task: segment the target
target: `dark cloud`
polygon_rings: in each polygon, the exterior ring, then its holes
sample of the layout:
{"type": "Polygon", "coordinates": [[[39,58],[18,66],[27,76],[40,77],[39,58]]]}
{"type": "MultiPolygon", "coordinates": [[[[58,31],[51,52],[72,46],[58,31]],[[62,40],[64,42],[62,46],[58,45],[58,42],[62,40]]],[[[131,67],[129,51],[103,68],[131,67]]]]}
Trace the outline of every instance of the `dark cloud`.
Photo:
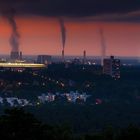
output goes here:
{"type": "Polygon", "coordinates": [[[140,23],[140,11],[136,11],[132,12],[124,13],[117,14],[119,13],[115,14],[108,14],[96,15],[92,16],[82,17],[76,18],[78,17],[65,18],[65,21],[82,22],[97,22],[97,21],[101,22],[99,21],[103,22],[101,21],[106,22],[129,22],[140,23]]]}
{"type": "Polygon", "coordinates": [[[115,13],[123,13],[138,10],[140,10],[140,0],[0,0],[0,9],[4,10],[10,7],[12,7],[16,9],[18,14],[33,14],[38,15],[57,16],[87,16],[103,14],[108,13],[106,14],[115,13]]]}

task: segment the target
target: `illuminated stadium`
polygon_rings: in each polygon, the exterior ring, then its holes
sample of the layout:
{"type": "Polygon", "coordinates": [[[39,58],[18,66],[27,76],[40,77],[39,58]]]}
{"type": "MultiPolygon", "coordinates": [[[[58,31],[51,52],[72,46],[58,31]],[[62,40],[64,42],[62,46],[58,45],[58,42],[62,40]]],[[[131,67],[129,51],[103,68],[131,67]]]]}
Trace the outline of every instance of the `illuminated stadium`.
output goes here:
{"type": "Polygon", "coordinates": [[[43,64],[27,63],[0,63],[0,67],[7,68],[44,68],[47,67],[43,64]]]}

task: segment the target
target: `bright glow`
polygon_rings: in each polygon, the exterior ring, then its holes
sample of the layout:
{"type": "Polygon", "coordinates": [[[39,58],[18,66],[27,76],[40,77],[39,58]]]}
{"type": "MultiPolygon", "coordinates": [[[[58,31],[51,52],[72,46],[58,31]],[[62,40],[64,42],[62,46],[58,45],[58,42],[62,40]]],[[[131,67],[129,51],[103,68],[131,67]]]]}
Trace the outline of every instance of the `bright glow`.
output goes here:
{"type": "Polygon", "coordinates": [[[25,68],[43,68],[46,66],[44,64],[40,64],[28,63],[0,63],[0,67],[9,67],[16,68],[20,67],[25,68]]]}

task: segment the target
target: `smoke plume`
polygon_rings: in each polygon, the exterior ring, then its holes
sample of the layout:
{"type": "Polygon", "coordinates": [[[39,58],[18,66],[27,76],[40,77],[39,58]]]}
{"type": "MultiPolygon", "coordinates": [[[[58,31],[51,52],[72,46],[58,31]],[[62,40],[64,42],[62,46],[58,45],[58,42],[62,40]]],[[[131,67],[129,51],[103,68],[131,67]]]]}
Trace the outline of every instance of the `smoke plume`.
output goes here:
{"type": "Polygon", "coordinates": [[[64,23],[64,22],[60,17],[59,21],[61,30],[62,39],[63,51],[65,47],[66,37],[66,29],[64,23]]]}
{"type": "Polygon", "coordinates": [[[102,61],[101,59],[101,65],[103,65],[103,59],[105,58],[106,54],[106,45],[104,35],[104,33],[102,29],[99,30],[101,41],[101,57],[102,61]]]}
{"type": "Polygon", "coordinates": [[[17,26],[15,18],[15,10],[14,9],[10,9],[8,12],[7,10],[5,15],[4,15],[7,19],[11,27],[12,31],[10,38],[10,41],[9,39],[12,48],[12,52],[18,52],[19,50],[19,40],[20,36],[18,30],[17,31],[17,26]]]}

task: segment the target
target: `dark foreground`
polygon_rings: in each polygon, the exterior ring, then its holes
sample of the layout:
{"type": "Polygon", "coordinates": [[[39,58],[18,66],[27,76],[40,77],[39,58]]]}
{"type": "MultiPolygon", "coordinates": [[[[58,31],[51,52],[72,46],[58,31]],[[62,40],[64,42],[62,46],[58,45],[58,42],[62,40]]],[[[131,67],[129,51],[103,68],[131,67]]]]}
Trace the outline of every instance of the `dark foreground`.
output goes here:
{"type": "Polygon", "coordinates": [[[140,128],[135,125],[130,125],[126,128],[121,129],[113,129],[113,127],[109,126],[102,130],[97,132],[93,132],[89,134],[77,135],[76,136],[69,127],[65,125],[49,125],[45,123],[45,124],[39,121],[31,114],[26,112],[22,109],[13,109],[11,110],[6,110],[4,114],[1,116],[0,117],[0,135],[1,139],[12,140],[59,140],[125,140],[123,139],[130,140],[139,140],[140,138],[140,128]]]}
{"type": "MultiPolygon", "coordinates": [[[[86,92],[92,96],[88,98],[86,103],[69,103],[64,100],[57,100],[53,102],[49,103],[42,104],[38,106],[33,107],[29,106],[24,107],[25,110],[34,114],[36,118],[47,125],[47,127],[41,124],[36,122],[32,124],[33,117],[30,119],[29,123],[23,123],[26,119],[26,117],[22,118],[25,114],[16,112],[19,116],[14,115],[12,118],[16,120],[4,120],[10,118],[6,116],[1,117],[2,123],[7,123],[0,125],[1,128],[0,133],[2,133],[0,136],[11,137],[11,139],[16,139],[22,138],[27,139],[36,139],[40,136],[40,139],[75,139],[75,136],[85,139],[89,138],[94,139],[122,139],[124,140],[125,138],[130,139],[135,136],[139,137],[140,117],[140,66],[132,67],[122,67],[121,72],[121,79],[115,80],[107,76],[101,74],[101,70],[100,67],[87,66],[83,70],[83,66],[73,66],[69,68],[65,68],[60,65],[52,65],[46,70],[35,73],[30,70],[25,71],[21,73],[13,71],[5,70],[7,71],[0,71],[0,89],[1,97],[14,96],[29,99],[35,101],[37,96],[45,92],[49,92],[53,93],[57,92],[64,93],[77,90],[82,92],[86,92]],[[100,99],[102,101],[98,104],[96,104],[96,99],[100,99]],[[25,136],[29,134],[23,134],[28,133],[33,136],[30,138],[25,136]],[[17,131],[19,130],[18,135],[13,131],[17,131]],[[33,124],[37,124],[35,130],[33,124]],[[66,128],[66,133],[62,130],[66,128]],[[65,134],[70,136],[65,138],[65,134]],[[72,81],[72,84],[69,84],[69,81],[72,81]],[[14,138],[14,136],[18,137],[19,138],[14,138]],[[28,126],[22,126],[26,124],[28,126]],[[30,128],[32,130],[27,130],[30,128]],[[89,134],[91,136],[86,136],[89,134]],[[60,137],[56,135],[60,135],[60,137]],[[64,84],[57,84],[62,83],[64,84]]],[[[7,105],[0,105],[0,113],[2,114],[4,109],[8,107],[7,105]]]]}

